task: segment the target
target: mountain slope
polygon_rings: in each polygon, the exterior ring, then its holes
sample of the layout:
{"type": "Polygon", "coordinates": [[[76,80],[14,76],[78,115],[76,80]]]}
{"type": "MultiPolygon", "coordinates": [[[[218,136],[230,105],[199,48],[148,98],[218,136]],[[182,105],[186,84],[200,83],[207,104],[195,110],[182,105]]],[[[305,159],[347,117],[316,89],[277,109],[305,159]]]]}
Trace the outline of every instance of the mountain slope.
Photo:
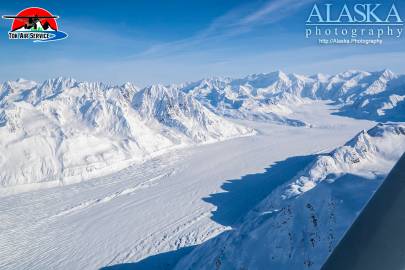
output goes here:
{"type": "Polygon", "coordinates": [[[198,143],[211,142],[252,134],[252,130],[232,123],[210,112],[191,97],[177,91],[153,87],[139,91],[134,85],[111,86],[100,83],[77,82],[72,79],[56,78],[40,84],[24,80],[3,83],[0,92],[0,185],[4,187],[24,184],[53,181],[58,183],[77,181],[124,167],[131,162],[139,162],[159,152],[170,148],[198,143]],[[153,114],[148,112],[149,105],[153,110],[153,114]]]}
{"type": "Polygon", "coordinates": [[[343,146],[336,149],[330,153],[318,155],[313,162],[296,177],[274,191],[245,217],[239,227],[207,242],[198,247],[178,264],[176,269],[314,269],[318,269],[361,209],[398,159],[405,150],[405,126],[398,124],[380,124],[368,131],[363,131],[343,146]]]}
{"type": "Polygon", "coordinates": [[[205,142],[216,141],[251,133],[252,131],[246,128],[229,122],[216,115],[203,106],[189,94],[186,94],[173,88],[167,88],[161,85],[156,85],[146,88],[135,94],[133,101],[134,107],[146,121],[159,125],[162,133],[166,134],[170,134],[174,131],[183,133],[187,137],[196,142],[205,142]]]}
{"type": "Polygon", "coordinates": [[[204,105],[217,114],[233,118],[266,121],[270,121],[281,124],[286,124],[294,126],[302,126],[306,125],[302,121],[291,119],[285,116],[290,110],[284,101],[279,97],[290,97],[295,99],[294,95],[289,95],[289,92],[294,86],[290,79],[282,71],[273,73],[252,75],[242,79],[219,78],[202,80],[194,83],[178,86],[181,90],[194,96],[204,105]]]}
{"type": "Polygon", "coordinates": [[[395,74],[389,70],[370,72],[350,70],[333,76],[320,74],[309,76],[293,74],[288,75],[280,71],[266,74],[259,74],[251,75],[241,79],[221,78],[207,79],[177,86],[181,90],[187,93],[191,93],[203,104],[218,114],[235,118],[248,119],[264,121],[271,121],[282,124],[301,126],[307,123],[288,117],[295,107],[308,102],[319,99],[332,101],[341,108],[339,114],[378,121],[405,121],[405,76],[395,74]]]}
{"type": "Polygon", "coordinates": [[[0,182],[2,186],[69,178],[85,179],[96,172],[131,160],[140,161],[153,153],[170,148],[190,144],[210,142],[252,134],[250,130],[225,120],[223,116],[244,120],[266,121],[295,126],[312,126],[306,119],[297,120],[291,117],[298,106],[320,99],[333,101],[339,108],[338,114],[350,117],[371,119],[377,121],[405,121],[405,76],[395,74],[388,70],[377,72],[352,71],[329,76],[320,74],[310,76],[284,73],[280,71],[266,74],[257,74],[238,79],[223,78],[207,79],[192,83],[168,86],[155,85],[141,90],[129,83],[119,86],[106,85],[101,83],[78,82],[73,79],[57,78],[40,83],[26,80],[8,81],[0,85],[0,145],[3,163],[14,159],[7,157],[21,146],[20,156],[34,158],[41,161],[28,163],[28,158],[7,165],[14,169],[5,169],[0,177],[0,182]],[[41,154],[38,148],[51,150],[41,154]]]}

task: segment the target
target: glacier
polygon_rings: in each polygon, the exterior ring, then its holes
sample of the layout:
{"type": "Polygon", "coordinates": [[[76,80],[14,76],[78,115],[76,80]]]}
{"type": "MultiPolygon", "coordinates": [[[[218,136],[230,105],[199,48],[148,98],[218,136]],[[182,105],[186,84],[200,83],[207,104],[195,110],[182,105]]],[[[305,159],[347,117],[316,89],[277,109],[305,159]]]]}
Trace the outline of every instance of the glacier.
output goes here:
{"type": "Polygon", "coordinates": [[[331,76],[320,74],[309,76],[286,74],[281,71],[265,74],[254,74],[241,79],[215,78],[177,85],[154,85],[141,89],[130,83],[119,86],[108,85],[98,82],[78,82],[70,78],[58,78],[39,83],[22,79],[2,83],[0,90],[0,147],[3,154],[0,158],[0,183],[3,187],[44,182],[65,183],[80,181],[122,168],[133,162],[141,162],[149,157],[169,149],[199,143],[207,143],[250,134],[254,131],[231,122],[223,118],[265,121],[294,126],[312,126],[304,120],[291,117],[296,107],[314,100],[327,100],[340,106],[337,114],[377,121],[405,121],[405,77],[387,70],[376,72],[356,71],[352,70],[331,76]]]}
{"type": "Polygon", "coordinates": [[[140,90],[135,85],[110,86],[99,83],[77,82],[72,79],[59,78],[46,81],[40,84],[22,79],[3,83],[0,93],[0,186],[7,187],[28,184],[48,183],[63,184],[72,183],[122,168],[134,162],[138,163],[170,149],[200,143],[208,143],[240,136],[253,135],[254,131],[228,121],[214,114],[204,107],[190,95],[160,86],[155,86],[140,90]]]}
{"type": "Polygon", "coordinates": [[[139,87],[131,83],[112,85],[99,82],[82,82],[62,77],[39,82],[22,79],[0,83],[0,219],[0,268],[23,269],[165,269],[318,269],[351,223],[405,149],[405,76],[386,70],[372,72],[351,70],[334,75],[316,74],[311,76],[285,73],[281,71],[251,75],[241,78],[216,77],[178,84],[139,87]]]}
{"type": "Polygon", "coordinates": [[[335,149],[331,153],[317,155],[314,161],[305,168],[296,176],[276,189],[258,205],[252,209],[234,230],[224,233],[215,239],[206,242],[194,250],[179,262],[175,269],[319,269],[344,233],[389,171],[405,151],[405,124],[379,124],[367,131],[362,131],[344,145],[335,149]]]}

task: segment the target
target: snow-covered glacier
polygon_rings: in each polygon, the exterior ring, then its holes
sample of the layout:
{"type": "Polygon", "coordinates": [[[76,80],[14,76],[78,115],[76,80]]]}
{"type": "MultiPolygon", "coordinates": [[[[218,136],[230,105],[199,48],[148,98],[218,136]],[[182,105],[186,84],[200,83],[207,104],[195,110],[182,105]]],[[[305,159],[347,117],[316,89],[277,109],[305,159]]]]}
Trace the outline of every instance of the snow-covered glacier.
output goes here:
{"type": "Polygon", "coordinates": [[[294,113],[299,106],[318,100],[326,100],[337,105],[339,109],[335,114],[377,121],[405,121],[405,76],[395,74],[389,70],[370,72],[351,70],[331,76],[322,74],[310,76],[286,74],[281,71],[263,74],[254,74],[240,79],[224,78],[214,78],[174,85],[154,85],[141,89],[130,83],[118,86],[104,84],[100,82],[79,82],[70,78],[58,78],[39,83],[27,80],[7,81],[0,86],[0,169],[0,183],[2,187],[41,182],[73,182],[120,169],[134,162],[139,162],[168,149],[199,143],[213,142],[254,133],[254,131],[224,118],[271,122],[284,125],[312,127],[309,120],[295,117],[294,113]]]}
{"type": "Polygon", "coordinates": [[[2,187],[43,182],[68,183],[95,176],[122,168],[134,162],[140,162],[160,152],[173,148],[200,143],[214,142],[239,136],[252,135],[254,130],[232,123],[221,117],[216,115],[201,105],[192,96],[174,89],[168,89],[162,86],[154,86],[140,90],[135,86],[128,83],[121,86],[111,86],[100,83],[77,82],[72,79],[58,78],[46,81],[41,84],[23,79],[5,82],[0,89],[0,183],[2,187]]]}
{"type": "Polygon", "coordinates": [[[0,269],[119,269],[124,268],[164,270],[175,269],[318,269],[366,202],[405,149],[405,77],[386,70],[372,72],[350,70],[333,75],[317,74],[311,76],[285,73],[281,71],[251,75],[241,78],[211,78],[179,84],[138,87],[131,83],[110,85],[99,82],[82,82],[69,78],[59,78],[38,82],[21,79],[0,83],[0,236],[0,269]]]}
{"type": "Polygon", "coordinates": [[[405,124],[379,124],[367,131],[361,132],[344,145],[326,154],[319,154],[312,163],[305,168],[295,177],[272,192],[243,219],[240,225],[233,230],[226,232],[196,248],[177,265],[176,269],[319,269],[339,240],[389,171],[405,151],[405,124]]]}

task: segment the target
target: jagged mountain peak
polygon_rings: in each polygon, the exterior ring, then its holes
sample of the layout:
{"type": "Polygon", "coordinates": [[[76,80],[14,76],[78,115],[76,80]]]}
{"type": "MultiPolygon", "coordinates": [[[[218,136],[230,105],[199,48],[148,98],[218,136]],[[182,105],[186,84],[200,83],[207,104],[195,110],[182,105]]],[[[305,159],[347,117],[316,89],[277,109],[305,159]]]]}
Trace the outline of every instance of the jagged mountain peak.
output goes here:
{"type": "Polygon", "coordinates": [[[40,89],[43,88],[52,88],[53,91],[61,91],[65,88],[69,88],[75,86],[77,82],[75,79],[68,77],[64,77],[60,76],[55,78],[45,80],[39,87],[40,89]]]}
{"type": "Polygon", "coordinates": [[[363,71],[359,70],[352,69],[336,74],[335,76],[343,78],[352,78],[361,75],[370,75],[370,73],[368,72],[363,71]]]}
{"type": "Polygon", "coordinates": [[[19,78],[15,80],[10,80],[3,83],[4,86],[14,90],[27,90],[35,87],[36,85],[37,87],[37,82],[36,82],[32,80],[28,80],[23,78],[19,78]]]}
{"type": "Polygon", "coordinates": [[[381,78],[386,78],[384,79],[390,80],[396,78],[397,76],[394,72],[389,69],[384,69],[384,70],[377,72],[381,78]]]}
{"type": "Polygon", "coordinates": [[[133,106],[146,122],[159,123],[165,134],[170,134],[172,129],[180,131],[194,142],[210,141],[232,136],[236,134],[248,134],[254,131],[229,122],[221,118],[202,105],[190,94],[185,93],[174,87],[166,87],[162,85],[153,85],[136,92],[133,99],[133,106]]]}
{"type": "Polygon", "coordinates": [[[158,93],[171,92],[173,89],[162,84],[153,84],[153,85],[146,87],[142,90],[149,92],[158,93]]]}
{"type": "Polygon", "coordinates": [[[364,130],[360,132],[343,146],[336,149],[329,154],[321,155],[311,164],[289,185],[282,198],[289,198],[300,195],[314,188],[316,185],[325,180],[332,181],[344,172],[348,172],[355,173],[358,168],[376,159],[375,155],[381,155],[385,158],[395,152],[399,152],[394,156],[400,156],[402,147],[394,151],[395,145],[381,144],[382,139],[389,142],[400,140],[405,136],[405,125],[389,123],[385,124],[380,123],[369,130],[364,130]],[[397,137],[393,139],[387,137],[397,137]]]}
{"type": "Polygon", "coordinates": [[[284,72],[281,70],[277,70],[273,72],[266,74],[271,77],[275,76],[273,77],[283,80],[288,80],[289,78],[288,74],[284,72]]]}
{"type": "Polygon", "coordinates": [[[299,80],[304,81],[313,80],[313,77],[295,73],[292,73],[288,75],[289,79],[294,80],[299,80]]]}
{"type": "MultiPolygon", "coordinates": [[[[219,141],[235,137],[253,134],[253,130],[231,122],[211,112],[197,101],[191,94],[187,94],[171,86],[153,85],[138,91],[134,85],[112,86],[99,82],[78,82],[73,79],[60,77],[44,81],[41,85],[29,89],[21,94],[14,94],[7,90],[0,90],[0,132],[2,140],[0,150],[6,161],[0,164],[0,185],[4,186],[62,180],[70,177],[87,178],[95,171],[104,170],[123,162],[139,161],[156,152],[180,146],[219,141]],[[11,153],[4,148],[8,141],[13,141],[13,145],[22,151],[18,160],[14,161],[11,153]],[[29,157],[33,157],[37,162],[33,162],[29,157]]],[[[17,85],[21,88],[25,84],[21,81],[17,85]]]]}
{"type": "Polygon", "coordinates": [[[89,90],[105,90],[111,87],[111,85],[110,84],[106,84],[102,82],[94,82],[82,81],[84,82],[80,82],[76,85],[84,89],[89,90]]]}
{"type": "Polygon", "coordinates": [[[122,88],[133,91],[138,91],[140,88],[135,84],[131,82],[127,82],[122,85],[121,86],[122,88]]]}
{"type": "MultiPolygon", "coordinates": [[[[381,121],[394,112],[396,108],[400,108],[403,101],[402,94],[405,88],[405,79],[398,80],[400,77],[387,70],[376,72],[369,72],[358,70],[349,70],[333,75],[316,74],[311,76],[295,74],[286,74],[282,71],[254,74],[239,79],[203,80],[176,87],[184,92],[191,93],[202,103],[217,113],[237,118],[245,117],[250,114],[252,118],[274,121],[275,117],[270,117],[272,113],[282,113],[290,111],[286,106],[303,103],[305,98],[331,100],[342,107],[341,111],[345,114],[352,114],[381,121]],[[376,100],[367,99],[372,95],[376,95],[385,92],[376,100]],[[382,115],[382,111],[387,114],[382,115]],[[365,109],[371,110],[365,112],[365,109]]],[[[403,115],[400,119],[405,119],[403,115]]]]}
{"type": "Polygon", "coordinates": [[[246,81],[263,81],[263,80],[267,82],[284,81],[289,81],[289,75],[280,70],[276,70],[276,71],[268,73],[258,73],[249,75],[243,78],[246,81]]]}
{"type": "Polygon", "coordinates": [[[160,84],[156,84],[142,89],[136,93],[133,98],[133,106],[144,116],[150,119],[156,117],[157,117],[159,121],[166,121],[168,118],[200,109],[202,109],[201,105],[189,94],[187,94],[175,88],[165,86],[160,84]]]}
{"type": "Polygon", "coordinates": [[[184,93],[180,91],[177,88],[173,87],[168,87],[162,84],[155,84],[144,88],[140,90],[135,94],[134,99],[135,104],[145,98],[152,100],[155,102],[165,98],[168,99],[173,99],[177,96],[178,96],[184,93]]]}
{"type": "Polygon", "coordinates": [[[15,80],[15,82],[20,83],[25,83],[31,81],[24,78],[20,78],[22,77],[18,78],[15,80]]]}
{"type": "MultiPolygon", "coordinates": [[[[332,76],[320,74],[309,76],[294,74],[287,74],[280,70],[268,73],[253,74],[239,79],[234,79],[226,77],[214,77],[189,83],[165,86],[161,84],[153,85],[140,89],[129,83],[119,86],[113,86],[99,82],[78,82],[71,78],[60,77],[47,80],[39,84],[32,81],[22,80],[5,82],[0,90],[0,98],[2,103],[24,100],[34,104],[39,104],[42,100],[51,98],[63,93],[67,96],[72,95],[83,95],[94,98],[100,97],[121,99],[122,95],[128,101],[132,101],[134,94],[141,91],[147,92],[152,96],[170,98],[180,95],[175,90],[191,95],[201,103],[215,113],[229,117],[254,119],[290,123],[292,121],[283,121],[291,110],[287,107],[302,103],[305,98],[331,100],[342,106],[342,113],[355,115],[359,117],[373,118],[382,121],[401,108],[403,101],[403,92],[405,81],[388,69],[376,72],[368,72],[356,70],[349,70],[332,76]],[[68,93],[64,90],[73,88],[79,89],[68,93]]],[[[394,119],[402,119],[401,114],[395,113],[400,116],[394,119]]]]}

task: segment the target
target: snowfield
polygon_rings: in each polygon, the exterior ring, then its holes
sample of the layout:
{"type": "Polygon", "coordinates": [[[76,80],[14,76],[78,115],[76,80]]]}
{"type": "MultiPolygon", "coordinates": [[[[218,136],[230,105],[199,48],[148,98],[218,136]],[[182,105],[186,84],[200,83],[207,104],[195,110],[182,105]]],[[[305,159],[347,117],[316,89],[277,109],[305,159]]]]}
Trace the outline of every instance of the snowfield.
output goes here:
{"type": "Polygon", "coordinates": [[[362,131],[343,146],[337,148],[329,153],[316,155],[314,160],[291,180],[277,188],[256,207],[250,211],[235,230],[224,233],[218,237],[201,245],[179,263],[175,269],[320,269],[329,254],[354,220],[356,216],[382,181],[386,175],[405,151],[405,125],[391,124],[380,124],[367,131],[362,131]]]}
{"type": "Polygon", "coordinates": [[[253,135],[255,131],[233,123],[216,115],[201,105],[192,96],[160,86],[155,86],[139,91],[135,86],[128,84],[118,87],[109,86],[98,83],[79,83],[71,79],[60,78],[47,81],[38,86],[35,82],[21,80],[3,84],[0,97],[0,187],[15,187],[0,192],[15,191],[43,186],[48,186],[72,183],[121,169],[135,162],[140,163],[160,153],[170,149],[188,146],[200,143],[210,143],[240,136],[253,135]]]}
{"type": "Polygon", "coordinates": [[[318,269],[366,202],[405,150],[405,77],[386,70],[379,72],[350,71],[332,76],[319,74],[307,76],[279,72],[251,75],[241,79],[218,78],[177,85],[154,85],[141,89],[130,83],[116,86],[58,78],[39,83],[21,79],[4,83],[0,88],[0,233],[0,269],[182,269],[318,269]]]}

